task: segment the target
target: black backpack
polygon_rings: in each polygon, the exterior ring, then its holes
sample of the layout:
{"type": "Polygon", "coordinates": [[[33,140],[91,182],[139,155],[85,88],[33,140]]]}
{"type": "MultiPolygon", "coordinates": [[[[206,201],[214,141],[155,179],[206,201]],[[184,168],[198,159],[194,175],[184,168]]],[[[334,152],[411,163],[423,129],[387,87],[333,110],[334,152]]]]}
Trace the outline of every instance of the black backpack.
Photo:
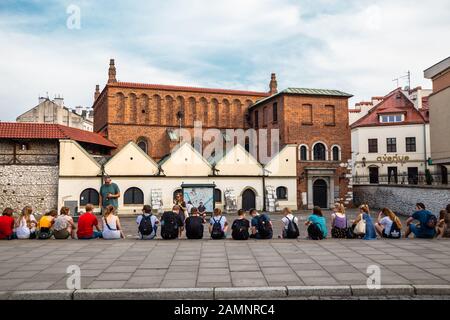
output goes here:
{"type": "Polygon", "coordinates": [[[197,217],[193,216],[194,217],[188,217],[185,224],[186,224],[186,235],[188,239],[202,239],[203,237],[203,233],[204,229],[203,224],[203,220],[201,217],[197,217]]]}
{"type": "Polygon", "coordinates": [[[225,235],[223,230],[222,229],[221,221],[223,217],[221,216],[219,220],[212,218],[214,222],[212,227],[211,236],[212,239],[223,239],[225,235]]]}
{"type": "Polygon", "coordinates": [[[162,219],[163,222],[161,228],[161,238],[169,240],[178,238],[178,227],[177,218],[174,212],[167,212],[163,214],[162,219]]]}
{"type": "Polygon", "coordinates": [[[232,238],[235,240],[248,240],[249,236],[249,234],[247,220],[242,219],[238,219],[233,222],[232,231],[232,238]]]}
{"type": "Polygon", "coordinates": [[[396,225],[395,220],[392,224],[388,238],[397,239],[401,238],[401,231],[399,227],[398,229],[397,223],[396,225]]]}
{"type": "Polygon", "coordinates": [[[292,219],[292,220],[286,217],[289,221],[288,226],[286,232],[286,237],[289,239],[295,239],[299,237],[299,230],[298,226],[294,221],[294,219],[292,219]]]}
{"type": "Polygon", "coordinates": [[[265,214],[262,214],[258,219],[258,224],[257,229],[259,234],[261,238],[269,238],[272,233],[272,228],[270,224],[270,222],[268,218],[265,214]]]}
{"type": "Polygon", "coordinates": [[[38,233],[38,239],[41,240],[46,240],[51,238],[52,234],[49,228],[41,228],[38,233]]]}
{"type": "Polygon", "coordinates": [[[151,224],[151,219],[152,215],[151,214],[147,216],[143,214],[138,228],[141,235],[146,236],[147,236],[151,235],[154,229],[152,223],[151,224]]]}

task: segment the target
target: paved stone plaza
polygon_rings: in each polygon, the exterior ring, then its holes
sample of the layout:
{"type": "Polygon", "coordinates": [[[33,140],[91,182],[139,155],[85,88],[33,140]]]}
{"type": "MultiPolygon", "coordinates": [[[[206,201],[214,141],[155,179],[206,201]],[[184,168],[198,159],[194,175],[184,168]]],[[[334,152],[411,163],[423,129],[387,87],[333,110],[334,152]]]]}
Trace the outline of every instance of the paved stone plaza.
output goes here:
{"type": "MultiPolygon", "coordinates": [[[[414,239],[365,241],[361,240],[337,240],[329,239],[321,241],[300,240],[255,240],[240,242],[229,240],[189,240],[183,239],[172,241],[157,240],[143,241],[134,239],[134,219],[122,218],[128,239],[115,241],[97,240],[49,240],[45,241],[27,240],[0,241],[0,291],[45,290],[66,289],[67,267],[71,265],[81,266],[82,289],[192,288],[233,287],[321,286],[366,285],[368,265],[380,265],[382,285],[450,285],[450,240],[422,240],[414,239]]],[[[281,226],[277,221],[274,229],[277,236],[281,226]]],[[[301,225],[301,236],[305,236],[305,228],[301,225]]]]}

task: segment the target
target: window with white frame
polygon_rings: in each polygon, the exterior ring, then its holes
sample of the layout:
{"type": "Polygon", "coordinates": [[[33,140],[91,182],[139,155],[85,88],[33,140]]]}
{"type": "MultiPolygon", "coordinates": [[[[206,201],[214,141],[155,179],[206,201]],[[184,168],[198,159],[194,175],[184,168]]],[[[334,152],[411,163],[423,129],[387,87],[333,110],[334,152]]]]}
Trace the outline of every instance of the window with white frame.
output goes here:
{"type": "Polygon", "coordinates": [[[395,123],[402,122],[404,117],[402,114],[392,114],[388,115],[380,115],[379,118],[380,123],[395,123]]]}

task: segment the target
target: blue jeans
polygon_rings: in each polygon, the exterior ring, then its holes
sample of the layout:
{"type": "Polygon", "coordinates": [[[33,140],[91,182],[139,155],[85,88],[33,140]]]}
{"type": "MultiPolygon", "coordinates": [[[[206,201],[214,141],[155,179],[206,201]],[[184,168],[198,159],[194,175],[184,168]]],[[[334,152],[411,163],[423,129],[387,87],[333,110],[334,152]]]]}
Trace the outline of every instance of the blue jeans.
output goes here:
{"type": "Polygon", "coordinates": [[[411,231],[415,236],[417,238],[429,238],[427,239],[433,238],[435,234],[433,232],[432,234],[430,233],[423,232],[421,226],[417,226],[416,224],[411,223],[409,226],[411,231]]]}
{"type": "Polygon", "coordinates": [[[102,238],[102,232],[98,231],[94,231],[91,237],[87,237],[79,238],[79,240],[86,240],[93,239],[102,238]]]}

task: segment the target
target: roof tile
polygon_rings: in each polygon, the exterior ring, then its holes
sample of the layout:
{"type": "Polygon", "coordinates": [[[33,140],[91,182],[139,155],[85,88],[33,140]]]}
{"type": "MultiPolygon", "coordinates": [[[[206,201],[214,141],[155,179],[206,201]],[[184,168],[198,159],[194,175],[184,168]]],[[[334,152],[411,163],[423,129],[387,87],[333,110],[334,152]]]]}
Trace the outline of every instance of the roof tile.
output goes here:
{"type": "Polygon", "coordinates": [[[0,122],[0,138],[29,139],[69,139],[81,142],[94,144],[104,146],[111,148],[116,148],[116,145],[101,135],[97,133],[92,132],[57,124],[31,123],[0,122]]]}

